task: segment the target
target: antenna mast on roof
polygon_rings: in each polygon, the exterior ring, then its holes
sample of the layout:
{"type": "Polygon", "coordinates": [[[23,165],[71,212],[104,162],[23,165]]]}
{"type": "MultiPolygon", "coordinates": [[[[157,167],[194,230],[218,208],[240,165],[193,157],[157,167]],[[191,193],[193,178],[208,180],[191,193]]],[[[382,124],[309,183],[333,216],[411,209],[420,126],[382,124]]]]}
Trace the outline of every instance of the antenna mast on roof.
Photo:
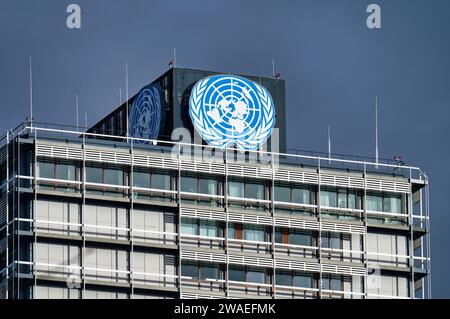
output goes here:
{"type": "Polygon", "coordinates": [[[331,141],[330,126],[328,126],[328,154],[329,164],[331,163],[330,158],[331,160],[331,141]]]}
{"type": "Polygon", "coordinates": [[[176,47],[174,47],[173,50],[173,67],[176,67],[176,47]]]}
{"type": "Polygon", "coordinates": [[[129,110],[128,99],[128,62],[126,62],[125,67],[126,86],[126,133],[127,141],[128,143],[129,127],[129,123],[128,114],[129,110]]]}
{"type": "Polygon", "coordinates": [[[78,132],[79,126],[79,101],[78,94],[76,94],[76,128],[78,132]]]}
{"type": "Polygon", "coordinates": [[[29,84],[30,102],[30,114],[28,120],[30,124],[31,128],[33,124],[33,100],[32,81],[32,58],[30,55],[29,60],[29,84]]]}

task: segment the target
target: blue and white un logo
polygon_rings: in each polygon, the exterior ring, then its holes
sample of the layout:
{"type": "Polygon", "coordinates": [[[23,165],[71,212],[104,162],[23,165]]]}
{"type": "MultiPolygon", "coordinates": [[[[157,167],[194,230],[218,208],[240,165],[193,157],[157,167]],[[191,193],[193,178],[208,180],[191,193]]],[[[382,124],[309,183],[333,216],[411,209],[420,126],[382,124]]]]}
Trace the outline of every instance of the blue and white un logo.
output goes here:
{"type": "MultiPolygon", "coordinates": [[[[158,137],[164,118],[164,111],[162,107],[162,93],[158,85],[150,84],[141,89],[141,90],[135,98],[131,108],[129,111],[129,136],[138,138],[154,140],[158,137]]],[[[142,141],[140,142],[147,143],[146,141],[142,141]]]]}
{"type": "Polygon", "coordinates": [[[231,75],[216,75],[198,81],[192,91],[189,103],[189,113],[195,128],[206,142],[212,146],[223,148],[234,145],[241,150],[255,150],[265,143],[272,132],[275,122],[275,110],[272,99],[269,93],[264,87],[242,77],[231,75]]]}

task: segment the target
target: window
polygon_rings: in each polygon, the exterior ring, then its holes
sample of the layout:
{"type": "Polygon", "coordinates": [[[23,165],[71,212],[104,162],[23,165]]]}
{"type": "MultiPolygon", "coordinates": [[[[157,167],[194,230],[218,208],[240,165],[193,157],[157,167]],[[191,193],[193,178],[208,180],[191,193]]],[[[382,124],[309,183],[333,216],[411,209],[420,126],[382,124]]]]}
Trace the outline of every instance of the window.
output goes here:
{"type": "Polygon", "coordinates": [[[292,277],[290,273],[281,272],[283,273],[276,272],[276,285],[288,286],[292,286],[292,277]]]}
{"type": "Polygon", "coordinates": [[[214,265],[201,265],[200,268],[200,278],[205,279],[219,279],[219,270],[218,266],[214,265]]]}
{"type": "Polygon", "coordinates": [[[386,194],[384,198],[383,199],[383,211],[387,212],[396,213],[402,213],[402,199],[400,194],[386,194]]]}
{"type": "Polygon", "coordinates": [[[261,241],[261,242],[265,241],[265,233],[264,229],[255,225],[246,225],[244,228],[244,240],[255,241],[261,241]]]}
{"type": "Polygon", "coordinates": [[[123,173],[121,169],[112,169],[106,168],[108,169],[104,169],[104,182],[105,184],[114,185],[123,185],[123,173]]]}
{"type": "Polygon", "coordinates": [[[219,229],[218,228],[217,223],[209,221],[202,221],[204,220],[200,221],[200,236],[214,237],[218,237],[219,233],[219,229]]]}
{"type": "Polygon", "coordinates": [[[291,190],[289,186],[275,186],[274,191],[274,197],[275,201],[284,202],[289,202],[291,201],[290,196],[290,192],[291,190]]]}
{"type": "Polygon", "coordinates": [[[337,195],[336,190],[327,188],[322,188],[320,194],[320,204],[321,206],[332,207],[336,207],[337,205],[337,195]]]}
{"type": "Polygon", "coordinates": [[[67,180],[71,180],[71,181],[75,180],[75,167],[74,165],[64,164],[57,164],[56,169],[56,179],[67,180]]]}
{"type": "Polygon", "coordinates": [[[247,282],[260,283],[265,283],[265,275],[264,271],[260,270],[248,270],[247,273],[247,282]]]}
{"type": "Polygon", "coordinates": [[[236,281],[245,282],[246,280],[246,273],[244,269],[234,268],[230,267],[229,270],[229,280],[232,281],[236,281]]]}
{"type": "Polygon", "coordinates": [[[236,231],[235,229],[231,224],[228,228],[228,238],[235,239],[236,237],[236,231]]]}
{"type": "Polygon", "coordinates": [[[309,188],[305,187],[302,187],[300,188],[297,187],[292,189],[292,201],[293,203],[304,204],[310,204],[310,192],[309,188]]]}
{"type": "Polygon", "coordinates": [[[228,193],[230,197],[244,197],[244,186],[243,182],[235,181],[229,181],[228,184],[228,193]]]}
{"type": "Polygon", "coordinates": [[[136,171],[133,173],[133,186],[143,188],[150,188],[150,172],[136,171]]]}
{"type": "Polygon", "coordinates": [[[54,163],[46,162],[38,162],[37,169],[37,173],[38,177],[47,178],[49,178],[53,179],[54,177],[54,163]]]}
{"type": "Polygon", "coordinates": [[[161,173],[153,173],[151,177],[151,188],[167,190],[170,190],[170,175],[165,174],[161,173]]]}
{"type": "Polygon", "coordinates": [[[367,210],[372,211],[382,211],[382,199],[381,195],[378,195],[370,193],[368,195],[367,193],[366,200],[367,210]]]}
{"type": "Polygon", "coordinates": [[[257,199],[261,199],[263,200],[265,196],[264,195],[264,185],[253,183],[249,183],[247,184],[246,185],[246,197],[248,198],[257,199]]]}
{"type": "Polygon", "coordinates": [[[312,288],[312,282],[311,275],[307,274],[295,274],[293,277],[293,284],[295,287],[312,288]]]}
{"type": "Polygon", "coordinates": [[[199,183],[199,193],[205,194],[216,195],[217,195],[217,182],[215,179],[207,178],[200,178],[199,183]]]}
{"type": "Polygon", "coordinates": [[[86,181],[92,183],[97,183],[101,184],[103,182],[102,173],[102,168],[98,167],[93,167],[87,166],[85,167],[86,173],[86,181]]]}
{"type": "Polygon", "coordinates": [[[182,176],[181,179],[181,191],[186,192],[197,193],[197,178],[193,177],[182,176]]]}
{"type": "Polygon", "coordinates": [[[303,233],[290,233],[289,236],[289,243],[294,245],[311,246],[311,235],[303,233]]]}
{"type": "Polygon", "coordinates": [[[196,278],[200,277],[199,276],[199,269],[197,265],[195,264],[183,263],[181,267],[181,275],[184,276],[196,278]]]}
{"type": "Polygon", "coordinates": [[[183,234],[194,235],[198,235],[198,224],[193,220],[186,219],[182,219],[181,224],[181,233],[183,234]]]}

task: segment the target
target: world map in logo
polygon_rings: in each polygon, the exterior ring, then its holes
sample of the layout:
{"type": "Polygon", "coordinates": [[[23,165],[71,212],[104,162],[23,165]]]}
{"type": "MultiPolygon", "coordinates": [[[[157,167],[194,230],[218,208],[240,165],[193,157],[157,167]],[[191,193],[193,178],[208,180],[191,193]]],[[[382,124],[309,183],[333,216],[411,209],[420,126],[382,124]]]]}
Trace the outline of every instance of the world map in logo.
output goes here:
{"type": "MultiPolygon", "coordinates": [[[[159,86],[155,84],[150,84],[141,89],[141,90],[135,98],[129,112],[129,136],[139,138],[153,140],[157,138],[161,129],[162,123],[164,123],[164,111],[162,107],[162,92],[159,86]]],[[[148,143],[148,141],[138,141],[135,142],[148,143]]]]}
{"type": "Polygon", "coordinates": [[[275,110],[272,99],[268,91],[262,86],[254,82],[239,76],[229,75],[216,75],[198,81],[192,91],[189,103],[189,113],[195,128],[206,142],[211,145],[222,149],[234,145],[241,150],[255,150],[265,143],[272,132],[275,122],[275,110]]]}

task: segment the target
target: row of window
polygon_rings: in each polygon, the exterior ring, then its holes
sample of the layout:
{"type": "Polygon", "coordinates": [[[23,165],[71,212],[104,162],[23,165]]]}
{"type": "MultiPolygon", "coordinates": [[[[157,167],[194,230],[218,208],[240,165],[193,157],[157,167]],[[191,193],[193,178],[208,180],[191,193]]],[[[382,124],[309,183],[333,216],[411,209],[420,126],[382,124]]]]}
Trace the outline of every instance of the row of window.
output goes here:
{"type": "MultiPolygon", "coordinates": [[[[184,276],[201,279],[224,280],[225,276],[225,268],[216,264],[198,262],[183,261],[181,267],[181,274],[184,276]]],[[[276,270],[275,277],[275,281],[276,285],[306,288],[318,288],[318,275],[299,271],[276,270]]],[[[260,284],[271,284],[272,277],[269,271],[253,267],[247,267],[230,265],[228,271],[228,281],[244,282],[260,284]]],[[[343,284],[345,280],[350,281],[348,277],[341,275],[322,274],[322,289],[328,290],[343,291],[343,284]]]]}
{"type": "MultiPolygon", "coordinates": [[[[223,237],[225,232],[224,227],[224,223],[211,221],[182,218],[181,223],[181,234],[210,237],[223,237]]],[[[253,241],[266,242],[271,242],[272,233],[270,229],[263,226],[237,223],[230,223],[228,229],[228,238],[232,239],[253,241]]],[[[317,232],[292,229],[293,228],[276,227],[275,232],[275,243],[305,246],[316,246],[318,237],[317,232]]],[[[321,247],[325,248],[342,249],[344,240],[351,241],[348,235],[329,232],[322,232],[321,241],[321,247]]]]}
{"type": "MultiPolygon", "coordinates": [[[[230,206],[244,206],[241,202],[233,203],[233,198],[243,198],[254,199],[255,203],[245,204],[254,208],[266,209],[268,205],[256,201],[271,200],[271,187],[266,182],[257,180],[229,177],[227,182],[228,194],[231,199],[230,206]]],[[[201,201],[212,206],[218,205],[217,200],[209,198],[200,198],[195,194],[214,195],[224,195],[223,178],[212,176],[198,176],[183,172],[180,181],[180,190],[185,193],[192,193],[191,202],[201,201]]],[[[363,205],[363,196],[362,191],[331,187],[321,186],[320,193],[320,205],[324,207],[354,209],[361,209],[363,205]]],[[[279,202],[301,204],[316,204],[317,186],[282,182],[276,181],[274,188],[274,201],[279,202]]],[[[149,170],[140,168],[134,170],[132,177],[134,187],[143,188],[150,188],[164,190],[176,190],[176,177],[171,175],[168,171],[158,170],[149,170]]],[[[129,185],[128,174],[120,167],[113,165],[90,165],[85,167],[86,182],[98,184],[119,185],[129,185]]],[[[395,213],[401,213],[405,211],[404,205],[405,201],[400,194],[372,192],[367,192],[366,200],[367,210],[372,211],[379,211],[395,213]]],[[[81,169],[67,162],[38,162],[37,169],[37,176],[51,179],[70,180],[80,180],[81,169]]]]}

